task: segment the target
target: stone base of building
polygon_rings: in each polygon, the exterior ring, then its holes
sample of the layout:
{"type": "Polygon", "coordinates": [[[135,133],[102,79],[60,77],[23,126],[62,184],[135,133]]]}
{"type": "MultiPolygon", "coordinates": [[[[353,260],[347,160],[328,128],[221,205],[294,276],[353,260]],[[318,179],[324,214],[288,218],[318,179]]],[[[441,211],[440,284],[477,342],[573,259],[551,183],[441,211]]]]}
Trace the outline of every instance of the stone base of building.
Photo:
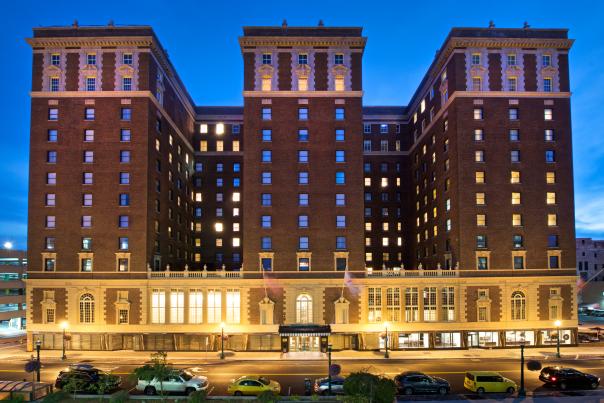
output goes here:
{"type": "MultiPolygon", "coordinates": [[[[516,348],[522,344],[528,347],[556,346],[557,329],[543,329],[521,330],[459,331],[438,332],[438,331],[388,332],[388,348],[393,351],[400,350],[465,349],[474,348],[516,348]]],[[[121,334],[99,333],[70,333],[64,342],[68,350],[99,351],[133,350],[138,351],[186,351],[195,352],[220,351],[220,334],[195,333],[143,333],[121,334]]],[[[385,333],[365,332],[363,333],[334,333],[327,337],[312,335],[284,336],[277,334],[238,334],[225,336],[224,348],[236,352],[248,351],[299,352],[326,352],[327,342],[332,345],[333,350],[348,350],[367,351],[384,349],[386,340],[385,333]]],[[[28,348],[32,347],[34,341],[41,340],[43,349],[62,349],[63,334],[59,332],[28,332],[28,348]]],[[[560,344],[566,346],[577,345],[577,328],[562,328],[560,332],[560,344]]]]}

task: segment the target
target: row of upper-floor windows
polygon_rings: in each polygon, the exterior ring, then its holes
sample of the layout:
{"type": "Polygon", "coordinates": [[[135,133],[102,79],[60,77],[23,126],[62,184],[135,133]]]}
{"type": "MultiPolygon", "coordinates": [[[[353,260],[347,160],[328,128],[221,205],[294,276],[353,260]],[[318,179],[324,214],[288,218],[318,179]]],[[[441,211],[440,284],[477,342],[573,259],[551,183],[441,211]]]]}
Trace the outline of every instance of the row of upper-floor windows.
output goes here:
{"type": "MultiPolygon", "coordinates": [[[[130,193],[119,193],[117,202],[120,207],[126,207],[130,206],[130,193]]],[[[45,207],[55,207],[57,204],[57,195],[54,193],[45,193],[45,207]]],[[[83,193],[81,198],[82,206],[87,207],[93,206],[93,193],[83,193]]]]}
{"type": "MultiPolygon", "coordinates": [[[[307,171],[299,171],[297,174],[297,185],[310,185],[310,173],[307,171]]],[[[260,183],[263,185],[272,185],[272,172],[268,171],[262,171],[260,177],[260,183]]],[[[346,176],[344,171],[335,171],[335,185],[346,185],[346,176]]]]}
{"type": "MultiPolygon", "coordinates": [[[[85,77],[85,91],[95,91],[99,90],[98,82],[97,77],[85,77]]],[[[133,78],[128,76],[121,76],[121,91],[133,91],[133,78]]],[[[50,92],[56,92],[60,91],[60,77],[56,76],[52,76],[49,80],[49,88],[50,92]]]]}
{"type": "MultiPolygon", "coordinates": [[[[552,213],[546,213],[547,226],[552,227],[558,226],[558,214],[552,213]]],[[[513,213],[511,222],[512,226],[517,227],[523,227],[523,215],[519,213],[513,213]]],[[[476,225],[479,227],[487,227],[487,214],[482,213],[480,214],[476,214],[476,225]]],[[[427,222],[425,215],[424,217],[424,223],[427,222]]],[[[419,216],[417,222],[419,227],[419,216]]]]}
{"type": "MultiPolygon", "coordinates": [[[[131,227],[131,217],[128,215],[119,215],[117,218],[117,228],[126,229],[131,227]]],[[[80,224],[81,228],[93,228],[93,215],[82,215],[80,219],[80,224]]],[[[56,216],[52,215],[46,215],[45,218],[45,228],[49,229],[53,229],[57,228],[57,221],[56,216]]],[[[102,219],[102,220],[106,220],[106,217],[102,219]]]]}
{"type": "MultiPolygon", "coordinates": [[[[486,199],[486,192],[475,192],[475,199],[476,205],[483,206],[487,204],[486,199]]],[[[545,193],[545,201],[547,205],[556,205],[556,192],[549,191],[545,193]]],[[[512,204],[521,204],[521,192],[512,192],[512,204]]],[[[495,198],[500,199],[500,194],[495,198]]]]}
{"type": "MultiPolygon", "coordinates": [[[[260,217],[260,224],[261,228],[266,229],[273,229],[273,216],[267,214],[260,217]]],[[[310,228],[310,216],[307,214],[301,214],[297,216],[297,224],[298,228],[310,228]]],[[[346,228],[347,224],[347,219],[346,215],[336,215],[335,220],[336,228],[346,228]]],[[[322,221],[321,225],[323,226],[326,224],[322,221]]]]}
{"type": "MultiPolygon", "coordinates": [[[[214,126],[214,133],[217,135],[221,135],[225,134],[225,130],[226,126],[224,123],[215,123],[214,126]]],[[[199,125],[199,134],[209,134],[209,126],[206,122],[199,125]]],[[[240,124],[231,124],[231,134],[236,135],[240,134],[241,128],[240,124]]]]}
{"type": "MultiPolygon", "coordinates": [[[[508,76],[506,79],[506,90],[513,92],[518,91],[518,77],[514,76],[508,76]]],[[[476,77],[472,77],[472,91],[484,91],[483,81],[483,77],[474,76],[476,77]]],[[[553,77],[543,77],[542,80],[542,86],[543,92],[553,92],[553,77]]]]}
{"type": "MultiPolygon", "coordinates": [[[[555,150],[546,150],[544,155],[545,163],[556,163],[556,154],[555,150]]],[[[483,150],[476,150],[474,153],[474,162],[486,162],[486,152],[483,150]]],[[[517,163],[521,162],[521,154],[520,150],[510,150],[510,162],[517,163]]],[[[448,158],[445,162],[445,171],[449,169],[448,158]]]]}
{"type": "MultiPolygon", "coordinates": [[[[83,251],[93,251],[93,237],[81,237],[80,248],[83,251]]],[[[120,251],[129,251],[129,237],[117,237],[117,249],[120,251]]],[[[54,251],[56,248],[56,237],[49,236],[45,238],[45,244],[44,248],[48,251],[54,251]]]]}
{"type": "MultiPolygon", "coordinates": [[[[85,107],[83,111],[83,119],[89,121],[94,121],[96,118],[96,109],[93,107],[85,107]]],[[[124,107],[125,108],[120,108],[119,117],[121,121],[131,121],[132,117],[132,108],[124,107]]],[[[53,121],[59,121],[59,108],[48,108],[48,120],[53,121]]]]}
{"type": "MultiPolygon", "coordinates": [[[[118,172],[118,184],[123,185],[127,185],[131,184],[131,174],[128,172],[118,172]]],[[[46,172],[46,185],[56,185],[58,182],[58,176],[56,172],[46,172]]],[[[92,185],[94,182],[94,173],[90,172],[82,172],[82,184],[87,185],[92,185]]]]}
{"type": "MultiPolygon", "coordinates": [[[[129,150],[119,150],[117,161],[120,163],[130,163],[132,159],[132,152],[129,150]]],[[[82,162],[90,164],[90,163],[94,163],[94,158],[95,152],[91,150],[86,150],[82,152],[82,162]]],[[[54,150],[47,151],[46,162],[49,163],[58,163],[58,152],[54,150]]],[[[85,138],[88,136],[85,133],[85,138]]],[[[94,136],[94,133],[89,135],[94,136]]],[[[87,141],[93,141],[91,140],[84,140],[87,141]]],[[[93,137],[87,137],[92,139],[93,137]]]]}
{"type": "MultiPolygon", "coordinates": [[[[310,119],[310,113],[308,107],[299,107],[298,110],[298,120],[302,121],[306,121],[310,119]]],[[[261,111],[261,119],[266,121],[268,120],[272,120],[272,107],[263,107],[261,111]]],[[[334,112],[334,116],[335,120],[345,120],[345,108],[336,107],[334,112]]]]}
{"type": "MultiPolygon", "coordinates": [[[[260,249],[266,251],[271,251],[273,248],[273,238],[270,236],[262,236],[260,240],[260,249]]],[[[335,250],[347,250],[347,240],[346,236],[335,236],[335,250]]],[[[310,250],[310,238],[307,236],[300,236],[298,239],[298,248],[301,250],[310,250]]]]}
{"type": "Polygon", "coordinates": [[[365,231],[368,232],[377,231],[388,232],[392,230],[396,230],[398,232],[402,231],[402,224],[400,221],[396,222],[396,226],[390,224],[395,224],[388,222],[384,221],[379,225],[372,225],[375,223],[369,222],[365,222],[364,227],[365,231]]]}
{"type": "MultiPolygon", "coordinates": [[[[61,64],[62,55],[59,53],[52,53],[50,56],[50,64],[54,66],[60,66],[61,64]]],[[[97,53],[86,53],[86,65],[97,65],[97,53]]],[[[133,65],[133,53],[122,53],[122,64],[127,65],[133,65]]]]}
{"type": "MultiPolygon", "coordinates": [[[[521,184],[521,171],[512,170],[510,173],[510,184],[521,184]]],[[[475,184],[486,184],[487,182],[486,177],[486,173],[483,171],[475,171],[475,184]]],[[[545,176],[546,184],[556,184],[556,173],[552,171],[548,171],[545,176]]],[[[416,193],[419,194],[419,184],[416,187],[416,193]]]]}
{"type": "MultiPolygon", "coordinates": [[[[482,108],[473,108],[473,120],[484,120],[485,116],[484,109],[482,108]]],[[[508,118],[514,121],[520,119],[519,110],[518,108],[508,108],[508,118]]],[[[553,121],[553,108],[544,108],[543,113],[543,117],[544,121],[553,121]]]]}
{"type": "MultiPolygon", "coordinates": [[[[486,136],[485,135],[484,129],[474,129],[473,134],[473,138],[475,142],[480,142],[485,141],[486,136]]],[[[516,142],[520,141],[520,130],[516,128],[508,130],[508,137],[510,141],[516,142]]],[[[551,142],[556,141],[556,137],[553,129],[544,129],[543,136],[544,141],[551,142]]],[[[423,152],[425,155],[425,148],[422,148],[423,152]]]]}
{"type": "MultiPolygon", "coordinates": [[[[511,267],[515,270],[522,270],[526,268],[526,259],[524,255],[512,254],[512,260],[513,266],[511,267]]],[[[481,270],[488,270],[490,266],[489,265],[490,256],[477,256],[476,261],[476,269],[481,270]]],[[[548,254],[548,269],[560,269],[560,255],[556,254],[548,254]]]]}
{"type": "MultiPolygon", "coordinates": [[[[333,64],[338,65],[344,65],[344,53],[335,53],[333,56],[333,64]]],[[[271,65],[273,62],[273,55],[270,53],[262,53],[262,65],[271,65]]],[[[303,65],[308,65],[308,53],[298,53],[298,64],[303,65]]]]}
{"type": "MultiPolygon", "coordinates": [[[[506,61],[508,66],[518,66],[518,57],[516,53],[507,53],[505,57],[506,57],[506,61]]],[[[552,55],[548,53],[541,56],[541,67],[548,67],[552,65],[552,55]]],[[[482,65],[482,54],[477,52],[473,52],[471,56],[471,65],[482,65]]]]}

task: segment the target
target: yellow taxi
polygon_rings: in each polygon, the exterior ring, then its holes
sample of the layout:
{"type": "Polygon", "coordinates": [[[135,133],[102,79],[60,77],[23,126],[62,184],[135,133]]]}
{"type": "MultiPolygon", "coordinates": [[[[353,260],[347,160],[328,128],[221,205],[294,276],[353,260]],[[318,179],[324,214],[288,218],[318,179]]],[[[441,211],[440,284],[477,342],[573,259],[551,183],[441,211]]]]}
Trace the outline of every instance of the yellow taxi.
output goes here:
{"type": "Polygon", "coordinates": [[[243,376],[239,378],[231,381],[227,388],[227,394],[238,396],[242,396],[246,395],[251,396],[257,396],[266,391],[268,391],[278,395],[281,391],[281,387],[279,383],[262,376],[243,376]]]}
{"type": "Polygon", "coordinates": [[[517,386],[515,382],[507,378],[496,372],[490,371],[470,371],[465,373],[464,386],[467,390],[481,394],[486,392],[503,393],[512,393],[517,390],[517,386]]]}

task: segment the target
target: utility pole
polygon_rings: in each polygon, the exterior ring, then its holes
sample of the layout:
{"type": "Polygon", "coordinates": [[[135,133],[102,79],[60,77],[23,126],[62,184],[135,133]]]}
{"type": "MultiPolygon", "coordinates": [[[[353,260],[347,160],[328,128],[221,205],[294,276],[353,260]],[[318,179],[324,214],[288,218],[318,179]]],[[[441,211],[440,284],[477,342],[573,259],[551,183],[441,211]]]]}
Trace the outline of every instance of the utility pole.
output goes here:
{"type": "Polygon", "coordinates": [[[524,368],[524,350],[525,346],[523,342],[520,346],[521,356],[520,380],[520,388],[518,392],[518,397],[525,397],[526,395],[525,387],[524,368]]]}
{"type": "Polygon", "coordinates": [[[332,388],[331,384],[332,382],[331,365],[331,361],[332,345],[330,344],[329,343],[327,348],[328,354],[328,395],[330,395],[331,397],[332,392],[332,388]]]}
{"type": "Polygon", "coordinates": [[[40,375],[41,367],[40,356],[41,340],[37,339],[35,343],[37,355],[37,382],[40,382],[40,375]]]}

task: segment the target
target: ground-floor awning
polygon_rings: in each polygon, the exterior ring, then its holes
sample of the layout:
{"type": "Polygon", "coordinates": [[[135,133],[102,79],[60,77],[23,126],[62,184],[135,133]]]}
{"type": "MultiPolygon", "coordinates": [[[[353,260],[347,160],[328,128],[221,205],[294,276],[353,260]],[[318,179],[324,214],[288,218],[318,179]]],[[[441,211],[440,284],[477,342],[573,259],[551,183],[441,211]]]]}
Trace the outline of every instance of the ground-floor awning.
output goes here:
{"type": "Polygon", "coordinates": [[[331,334],[331,329],[329,325],[324,325],[305,324],[301,325],[279,325],[279,336],[328,336],[331,334]]]}

